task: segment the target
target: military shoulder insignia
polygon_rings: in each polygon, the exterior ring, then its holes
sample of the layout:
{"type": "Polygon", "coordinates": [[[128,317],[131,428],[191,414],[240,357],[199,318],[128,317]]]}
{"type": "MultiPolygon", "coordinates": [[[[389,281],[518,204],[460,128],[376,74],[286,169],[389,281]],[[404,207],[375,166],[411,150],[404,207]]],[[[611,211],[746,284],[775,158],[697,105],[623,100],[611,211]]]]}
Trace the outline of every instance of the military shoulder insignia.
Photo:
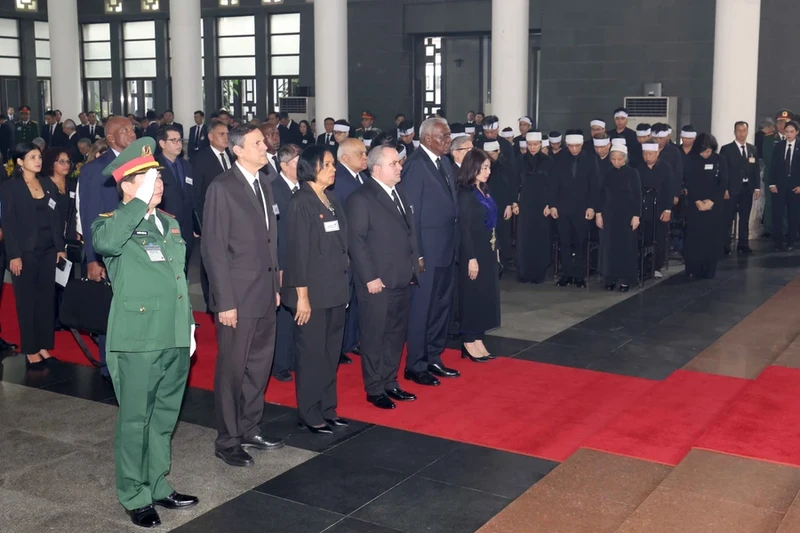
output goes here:
{"type": "Polygon", "coordinates": [[[176,217],[173,215],[172,214],[160,209],[158,209],[159,212],[174,219],[176,217]]]}
{"type": "Polygon", "coordinates": [[[114,215],[114,211],[110,212],[104,213],[99,214],[99,217],[105,218],[109,218],[113,216],[114,215]]]}

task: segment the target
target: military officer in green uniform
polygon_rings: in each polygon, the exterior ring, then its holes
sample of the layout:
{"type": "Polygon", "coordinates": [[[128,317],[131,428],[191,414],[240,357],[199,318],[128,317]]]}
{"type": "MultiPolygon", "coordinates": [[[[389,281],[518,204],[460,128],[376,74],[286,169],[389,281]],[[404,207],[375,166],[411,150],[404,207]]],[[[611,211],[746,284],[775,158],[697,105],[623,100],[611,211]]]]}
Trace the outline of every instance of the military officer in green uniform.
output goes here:
{"type": "Polygon", "coordinates": [[[123,200],[115,211],[101,215],[92,224],[94,249],[103,257],[114,290],[107,330],[107,362],[119,406],[115,435],[116,490],[120,502],[130,515],[134,524],[153,528],[161,523],[154,505],[172,509],[197,504],[197,497],[177,493],[166,480],[171,464],[171,438],[177,422],[190,365],[190,357],[194,350],[194,323],[184,268],[185,245],[178,222],[170,215],[156,209],[162,198],[163,186],[154,156],[155,141],[148,136],[134,142],[103,170],[103,175],[113,176],[123,200]]]}
{"type": "Polygon", "coordinates": [[[368,131],[374,132],[375,137],[381,133],[380,129],[374,127],[374,123],[375,117],[369,111],[364,111],[361,117],[361,121],[362,127],[357,129],[355,132],[355,137],[361,139],[364,137],[364,133],[368,131]]]}
{"type": "Polygon", "coordinates": [[[14,126],[14,143],[30,143],[36,138],[40,136],[39,127],[36,122],[30,120],[30,108],[26,105],[22,105],[19,110],[19,119],[14,126]]]}

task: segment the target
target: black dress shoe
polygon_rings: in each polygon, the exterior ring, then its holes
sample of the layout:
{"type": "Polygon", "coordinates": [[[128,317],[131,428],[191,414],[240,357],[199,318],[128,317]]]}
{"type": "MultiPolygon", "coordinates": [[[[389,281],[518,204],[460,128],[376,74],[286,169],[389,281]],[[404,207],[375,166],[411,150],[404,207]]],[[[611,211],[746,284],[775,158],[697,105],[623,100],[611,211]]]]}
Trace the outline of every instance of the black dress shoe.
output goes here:
{"type": "Polygon", "coordinates": [[[0,351],[4,352],[5,351],[14,351],[18,349],[18,347],[16,344],[8,342],[0,337],[0,351]]]}
{"type": "Polygon", "coordinates": [[[361,355],[360,346],[357,346],[351,350],[351,352],[352,354],[360,356],[361,355]]]}
{"type": "Polygon", "coordinates": [[[129,514],[133,523],[137,526],[148,528],[152,528],[161,525],[161,520],[153,505],[149,505],[135,510],[128,511],[129,514]]]}
{"type": "Polygon", "coordinates": [[[417,398],[417,396],[413,394],[398,388],[389,389],[384,392],[390,398],[397,401],[415,401],[417,398]]]}
{"type": "Polygon", "coordinates": [[[570,285],[572,282],[572,277],[562,276],[558,281],[556,284],[559,287],[564,287],[570,285]]]}
{"type": "Polygon", "coordinates": [[[255,437],[245,440],[241,443],[242,448],[248,448],[246,447],[255,448],[261,450],[276,450],[284,447],[284,441],[280,439],[267,439],[257,434],[255,437]]]}
{"type": "Polygon", "coordinates": [[[627,285],[620,285],[619,291],[624,293],[629,291],[629,286],[627,285]]]}
{"type": "Polygon", "coordinates": [[[352,359],[345,354],[343,352],[340,356],[339,360],[339,364],[344,364],[348,365],[353,363],[352,359]]]}
{"type": "Polygon", "coordinates": [[[431,386],[436,386],[440,385],[440,381],[430,373],[426,371],[420,372],[416,372],[405,370],[404,375],[405,379],[416,383],[420,385],[431,386]]]}
{"type": "Polygon", "coordinates": [[[384,409],[388,410],[396,408],[396,405],[387,395],[383,394],[381,395],[367,395],[367,401],[372,404],[376,407],[380,409],[384,409]]]}
{"type": "Polygon", "coordinates": [[[325,421],[329,426],[336,427],[345,427],[349,426],[349,422],[346,420],[342,418],[336,417],[338,418],[330,419],[325,419],[325,421]]]}
{"type": "Polygon", "coordinates": [[[277,380],[281,382],[289,382],[293,380],[293,376],[292,375],[288,370],[284,370],[273,374],[273,377],[277,380]]]}
{"type": "Polygon", "coordinates": [[[311,433],[316,434],[332,435],[333,431],[330,426],[326,425],[320,427],[316,427],[305,424],[301,422],[298,422],[298,427],[306,429],[310,431],[311,433]]]}
{"type": "Polygon", "coordinates": [[[152,505],[157,505],[169,509],[178,509],[192,506],[197,504],[199,500],[196,496],[186,495],[174,492],[166,498],[154,501],[152,505]]]}
{"type": "Polygon", "coordinates": [[[582,278],[577,278],[574,280],[574,284],[576,288],[586,288],[586,284],[584,279],[582,278]]]}
{"type": "Polygon", "coordinates": [[[748,246],[741,246],[737,248],[737,252],[739,253],[746,254],[753,254],[753,250],[748,246]]]}
{"type": "Polygon", "coordinates": [[[454,369],[448,368],[441,364],[428,364],[428,371],[433,374],[440,377],[460,377],[460,372],[454,369]]]}
{"type": "Polygon", "coordinates": [[[215,456],[221,459],[229,465],[239,467],[248,467],[254,464],[253,458],[240,446],[236,446],[225,450],[215,450],[215,456]]]}

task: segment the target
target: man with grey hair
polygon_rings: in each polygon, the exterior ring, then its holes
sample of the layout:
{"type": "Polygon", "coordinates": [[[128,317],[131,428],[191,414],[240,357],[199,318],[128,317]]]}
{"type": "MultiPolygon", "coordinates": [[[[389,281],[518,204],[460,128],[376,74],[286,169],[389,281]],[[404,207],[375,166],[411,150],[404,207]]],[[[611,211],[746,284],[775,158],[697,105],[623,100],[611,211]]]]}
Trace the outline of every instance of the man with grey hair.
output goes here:
{"type": "Polygon", "coordinates": [[[418,271],[418,252],[409,201],[396,187],[400,180],[402,168],[397,150],[390,146],[379,146],[370,151],[368,161],[370,176],[348,199],[346,206],[348,221],[348,237],[353,268],[354,284],[358,295],[360,322],[363,327],[361,341],[362,369],[367,401],[381,409],[394,409],[396,401],[414,401],[416,396],[403,390],[396,379],[407,330],[411,295],[418,271]]]}
{"type": "Polygon", "coordinates": [[[70,158],[74,161],[78,154],[78,150],[77,145],[80,138],[77,134],[77,127],[72,119],[68,119],[61,124],[61,128],[65,138],[64,146],[69,152],[70,158]]]}
{"type": "Polygon", "coordinates": [[[36,137],[30,142],[35,145],[43,152],[44,152],[47,146],[47,144],[44,138],[40,137],[36,137]]]}
{"type": "Polygon", "coordinates": [[[422,123],[419,134],[420,146],[407,159],[402,172],[402,188],[408,198],[408,209],[413,216],[419,254],[418,288],[413,291],[407,339],[408,349],[405,378],[422,385],[435,386],[441,383],[436,377],[458,377],[460,373],[443,365],[441,355],[445,346],[455,284],[455,258],[457,254],[458,224],[458,207],[455,184],[455,173],[447,156],[451,147],[450,129],[445,119],[432,118],[422,123]]]}
{"type": "Polygon", "coordinates": [[[457,173],[457,169],[460,168],[465,157],[468,152],[474,148],[472,138],[468,135],[458,137],[452,140],[450,152],[453,160],[456,166],[455,173],[457,173]]]}
{"type": "Polygon", "coordinates": [[[78,163],[87,163],[88,155],[92,147],[92,142],[87,138],[80,138],[76,144],[76,148],[73,161],[77,164],[78,163]]]}

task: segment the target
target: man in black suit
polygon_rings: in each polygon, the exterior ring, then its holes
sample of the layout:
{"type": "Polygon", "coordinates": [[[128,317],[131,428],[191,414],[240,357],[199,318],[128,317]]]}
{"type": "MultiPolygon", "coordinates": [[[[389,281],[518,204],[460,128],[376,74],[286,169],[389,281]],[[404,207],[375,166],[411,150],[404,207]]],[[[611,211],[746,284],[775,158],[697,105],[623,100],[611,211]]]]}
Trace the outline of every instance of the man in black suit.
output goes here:
{"type": "MultiPolygon", "coordinates": [[[[213,120],[208,129],[209,146],[198,154],[192,162],[192,174],[195,197],[195,211],[197,215],[202,229],[204,223],[203,216],[206,196],[209,186],[216,177],[231,168],[234,160],[227,148],[229,131],[227,125],[221,121],[213,120]]],[[[209,282],[203,261],[201,264],[201,286],[207,307],[209,302],[209,282]]]]}
{"type": "Polygon", "coordinates": [[[0,163],[5,163],[5,162],[9,156],[9,152],[13,145],[13,129],[7,115],[3,114],[0,114],[0,163]]]}
{"type": "MultiPolygon", "coordinates": [[[[298,145],[289,144],[281,147],[277,155],[281,170],[279,178],[273,180],[271,184],[275,198],[278,236],[278,262],[281,269],[279,277],[283,278],[283,270],[287,264],[288,244],[288,218],[289,204],[294,194],[299,191],[300,185],[297,179],[297,166],[299,156],[302,150],[298,145]]],[[[284,304],[278,308],[275,356],[272,371],[272,376],[281,381],[289,381],[293,379],[290,371],[294,369],[294,314],[284,304]]]]}
{"type": "Polygon", "coordinates": [[[738,213],[739,216],[737,251],[741,253],[748,254],[752,253],[749,243],[749,222],[753,200],[760,198],[760,176],[758,160],[759,156],[758,151],[755,146],[746,142],[750,126],[744,121],[735,122],[735,141],[723,146],[720,151],[720,156],[726,160],[728,171],[728,188],[725,195],[724,206],[725,210],[724,239],[725,248],[729,252],[731,224],[738,213]]]}
{"type": "Polygon", "coordinates": [[[88,155],[92,147],[92,144],[88,138],[82,138],[77,141],[76,145],[76,149],[73,160],[75,164],[82,163],[86,163],[88,159],[88,155]]]}
{"type": "Polygon", "coordinates": [[[161,174],[164,187],[160,208],[175,217],[179,224],[181,231],[181,235],[186,244],[186,268],[188,268],[193,242],[193,222],[194,198],[192,169],[189,163],[180,157],[182,149],[182,139],[179,129],[175,126],[165,126],[159,132],[159,137],[158,141],[160,150],[156,158],[163,168],[161,174]]]}
{"type": "Polygon", "coordinates": [[[209,145],[207,128],[204,122],[205,113],[201,110],[197,110],[194,114],[195,125],[190,128],[190,133],[188,141],[188,155],[191,162],[198,153],[209,145]]]}
{"type": "Polygon", "coordinates": [[[210,282],[210,306],[216,316],[219,353],[215,373],[215,407],[217,422],[216,456],[232,466],[251,466],[254,460],[244,449],[274,450],[283,447],[283,440],[262,438],[259,427],[265,406],[264,396],[274,355],[276,324],[276,309],[280,304],[280,285],[277,250],[277,224],[272,189],[259,169],[267,163],[263,135],[255,125],[245,124],[230,131],[229,146],[238,158],[233,167],[218,176],[208,188],[204,216],[205,223],[201,247],[210,282]]]}
{"type": "Polygon", "coordinates": [[[68,151],[71,160],[75,162],[80,155],[78,148],[78,142],[80,138],[77,133],[77,127],[72,119],[67,119],[62,124],[62,130],[65,137],[64,146],[68,151]]]}
{"type": "Polygon", "coordinates": [[[395,405],[394,401],[414,401],[416,396],[401,389],[397,380],[397,375],[408,326],[411,293],[417,277],[419,255],[408,199],[396,189],[402,169],[396,148],[385,146],[371,150],[367,161],[371,177],[349,197],[346,205],[351,259],[354,267],[354,284],[358,295],[360,319],[362,326],[362,372],[368,401],[380,409],[393,409],[395,405]]]}
{"type": "Polygon", "coordinates": [[[88,138],[93,143],[105,137],[104,127],[98,123],[96,113],[93,111],[89,111],[87,115],[88,123],[84,126],[78,127],[78,134],[80,138],[88,138]]]}
{"type": "MultiPolygon", "coordinates": [[[[367,150],[361,139],[349,138],[339,144],[337,154],[338,162],[336,166],[335,183],[330,189],[342,205],[346,205],[347,198],[368,178],[364,173],[367,168],[367,150]]],[[[357,295],[351,282],[350,300],[346,312],[346,319],[340,360],[340,364],[349,364],[353,362],[347,354],[352,353],[359,354],[360,331],[359,324],[359,316],[357,295]]]]}
{"type": "Polygon", "coordinates": [[[788,218],[788,229],[786,239],[786,249],[790,251],[794,248],[795,238],[800,225],[800,150],[797,137],[800,130],[800,124],[793,120],[787,123],[784,129],[785,139],[775,144],[772,157],[769,175],[769,188],[772,198],[772,220],[776,247],[779,251],[783,249],[783,237],[781,229],[784,215],[788,218]]]}
{"type": "Polygon", "coordinates": [[[158,121],[158,116],[154,110],[148,110],[146,113],[146,118],[147,124],[146,128],[144,132],[144,136],[149,136],[155,139],[157,139],[158,130],[160,129],[160,125],[158,121]]]}
{"type": "Polygon", "coordinates": [[[48,147],[68,147],[68,140],[66,135],[64,134],[62,125],[57,122],[55,112],[51,111],[47,111],[45,114],[45,123],[41,127],[40,135],[45,141],[48,147]]]}
{"type": "Polygon", "coordinates": [[[299,125],[292,120],[287,112],[279,112],[278,117],[279,121],[278,130],[280,138],[280,145],[293,144],[302,145],[303,137],[302,133],[300,132],[299,125]]]}
{"type": "Polygon", "coordinates": [[[277,125],[269,122],[265,122],[258,127],[264,136],[267,155],[267,164],[261,170],[266,176],[268,184],[278,178],[280,171],[280,165],[277,154],[279,149],[282,144],[277,125]]]}
{"type": "Polygon", "coordinates": [[[446,120],[434,118],[423,121],[419,131],[420,145],[408,158],[403,167],[401,188],[407,196],[408,208],[413,216],[418,248],[419,288],[413,291],[407,338],[408,350],[405,378],[422,385],[440,385],[439,380],[434,375],[442,377],[458,377],[460,373],[443,365],[441,358],[445,345],[455,285],[455,259],[458,248],[458,207],[455,185],[455,175],[447,155],[451,145],[450,130],[446,120]]]}
{"type": "Polygon", "coordinates": [[[324,126],[325,132],[321,134],[317,137],[316,144],[320,145],[324,145],[330,147],[331,149],[335,149],[336,143],[334,136],[334,126],[335,120],[331,117],[327,117],[324,121],[324,126]]]}
{"type": "Polygon", "coordinates": [[[182,140],[184,137],[184,130],[183,125],[174,121],[174,112],[170,109],[164,111],[163,116],[163,122],[162,127],[167,126],[172,126],[176,128],[180,134],[182,140]]]}

